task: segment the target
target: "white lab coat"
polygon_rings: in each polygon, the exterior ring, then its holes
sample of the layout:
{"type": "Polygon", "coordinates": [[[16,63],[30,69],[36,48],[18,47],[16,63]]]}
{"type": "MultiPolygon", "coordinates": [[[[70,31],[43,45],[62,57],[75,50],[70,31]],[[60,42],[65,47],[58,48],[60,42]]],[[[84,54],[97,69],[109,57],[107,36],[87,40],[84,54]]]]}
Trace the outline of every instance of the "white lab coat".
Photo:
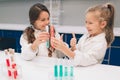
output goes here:
{"type": "Polygon", "coordinates": [[[89,36],[88,32],[87,34],[84,34],[79,40],[77,46],[76,44],[77,49],[74,51],[75,55],[74,60],[74,65],[77,66],[86,66],[94,64],[101,63],[102,62],[106,52],[107,47],[107,43],[105,37],[105,33],[102,33],[98,35],[93,37],[89,37],[89,36]]]}
{"type": "MultiPolygon", "coordinates": [[[[48,54],[48,50],[46,46],[47,42],[43,43],[41,43],[36,51],[34,51],[31,49],[31,45],[33,44],[30,43],[28,44],[27,38],[25,34],[22,34],[20,40],[21,50],[21,54],[22,58],[24,58],[26,60],[32,60],[35,56],[36,58],[36,53],[38,57],[39,56],[46,56],[47,58],[48,54]]],[[[56,50],[52,53],[52,57],[55,57],[58,58],[56,57],[61,58],[65,56],[62,52],[61,52],[57,50],[56,50]]],[[[40,32],[41,34],[41,31],[40,30],[36,30],[36,28],[34,33],[35,37],[37,37],[40,32]]],[[[60,36],[56,31],[55,36],[56,38],[60,39],[60,36]]]]}

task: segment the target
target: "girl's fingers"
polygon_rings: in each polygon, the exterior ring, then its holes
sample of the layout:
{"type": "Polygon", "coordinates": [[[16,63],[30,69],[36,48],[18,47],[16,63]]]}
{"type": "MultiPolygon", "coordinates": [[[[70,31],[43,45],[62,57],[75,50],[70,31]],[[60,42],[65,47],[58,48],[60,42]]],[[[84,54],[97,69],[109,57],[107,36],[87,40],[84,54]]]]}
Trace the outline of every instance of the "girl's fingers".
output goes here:
{"type": "Polygon", "coordinates": [[[77,38],[75,36],[75,33],[72,33],[73,38],[77,38]]]}
{"type": "Polygon", "coordinates": [[[60,39],[61,40],[63,41],[63,35],[65,34],[61,34],[60,39]]]}
{"type": "Polygon", "coordinates": [[[51,40],[54,45],[58,45],[59,42],[60,44],[60,41],[53,37],[52,36],[52,40],[51,40]]]}
{"type": "Polygon", "coordinates": [[[70,41],[70,45],[73,46],[77,45],[76,44],[76,39],[74,38],[73,37],[70,41]]]}

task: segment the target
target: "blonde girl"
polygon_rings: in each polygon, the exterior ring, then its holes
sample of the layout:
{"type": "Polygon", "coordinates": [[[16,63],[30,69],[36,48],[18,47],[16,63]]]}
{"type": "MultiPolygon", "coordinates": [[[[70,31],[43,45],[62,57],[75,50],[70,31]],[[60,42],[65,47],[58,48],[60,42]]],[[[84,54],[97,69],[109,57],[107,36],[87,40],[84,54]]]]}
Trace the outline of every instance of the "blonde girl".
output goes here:
{"type": "Polygon", "coordinates": [[[113,30],[114,22],[114,8],[112,4],[108,3],[105,4],[97,5],[89,8],[86,13],[85,20],[85,25],[88,32],[89,33],[84,34],[79,40],[77,44],[76,43],[76,39],[74,36],[71,40],[71,44],[70,42],[71,47],[70,49],[65,46],[64,46],[63,42],[55,38],[52,38],[52,43],[54,44],[55,48],[61,51],[71,59],[73,59],[75,67],[76,66],[86,66],[100,63],[102,62],[106,52],[106,50],[111,44],[114,38],[113,30]]]}

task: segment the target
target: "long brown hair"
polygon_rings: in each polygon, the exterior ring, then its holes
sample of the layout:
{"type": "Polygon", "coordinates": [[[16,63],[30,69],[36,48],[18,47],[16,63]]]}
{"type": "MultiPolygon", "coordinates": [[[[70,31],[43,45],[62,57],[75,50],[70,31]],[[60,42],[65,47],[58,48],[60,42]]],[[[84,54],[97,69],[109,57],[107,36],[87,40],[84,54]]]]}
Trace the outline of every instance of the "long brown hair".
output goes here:
{"type": "MultiPolygon", "coordinates": [[[[35,34],[34,36],[35,29],[34,31],[35,27],[34,24],[37,19],[38,19],[39,15],[39,13],[40,15],[42,11],[44,11],[48,13],[50,17],[50,13],[46,6],[40,3],[36,3],[38,4],[35,4],[30,8],[29,13],[29,19],[30,23],[32,26],[27,27],[24,32],[24,33],[27,37],[28,43],[33,43],[35,40],[35,34]]],[[[55,51],[50,48],[48,48],[49,53],[48,54],[49,58],[50,57],[52,56],[52,52],[55,51]]]]}
{"type": "Polygon", "coordinates": [[[105,37],[107,42],[108,48],[110,46],[114,39],[114,34],[113,30],[114,24],[114,16],[115,12],[114,7],[112,4],[108,3],[101,5],[99,5],[95,6],[88,9],[87,12],[88,13],[89,12],[93,12],[98,11],[100,14],[96,16],[100,19],[98,20],[106,21],[107,23],[107,24],[104,29],[106,36],[105,37]]]}

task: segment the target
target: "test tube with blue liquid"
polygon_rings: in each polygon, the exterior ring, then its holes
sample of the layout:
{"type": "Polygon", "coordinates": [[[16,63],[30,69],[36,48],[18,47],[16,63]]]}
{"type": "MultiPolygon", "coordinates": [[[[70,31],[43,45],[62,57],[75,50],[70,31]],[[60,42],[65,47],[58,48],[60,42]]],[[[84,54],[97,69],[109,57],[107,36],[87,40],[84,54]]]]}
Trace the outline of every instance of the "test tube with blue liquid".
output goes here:
{"type": "Polygon", "coordinates": [[[63,76],[63,66],[61,64],[59,67],[59,80],[62,80],[63,76]]]}
{"type": "Polygon", "coordinates": [[[64,68],[64,80],[68,80],[68,67],[66,65],[64,68]]]}
{"type": "Polygon", "coordinates": [[[74,80],[74,75],[73,66],[70,66],[70,78],[69,76],[70,79],[68,80],[74,80]]]}
{"type": "Polygon", "coordinates": [[[56,64],[54,67],[54,80],[58,80],[58,66],[56,64]]]}

